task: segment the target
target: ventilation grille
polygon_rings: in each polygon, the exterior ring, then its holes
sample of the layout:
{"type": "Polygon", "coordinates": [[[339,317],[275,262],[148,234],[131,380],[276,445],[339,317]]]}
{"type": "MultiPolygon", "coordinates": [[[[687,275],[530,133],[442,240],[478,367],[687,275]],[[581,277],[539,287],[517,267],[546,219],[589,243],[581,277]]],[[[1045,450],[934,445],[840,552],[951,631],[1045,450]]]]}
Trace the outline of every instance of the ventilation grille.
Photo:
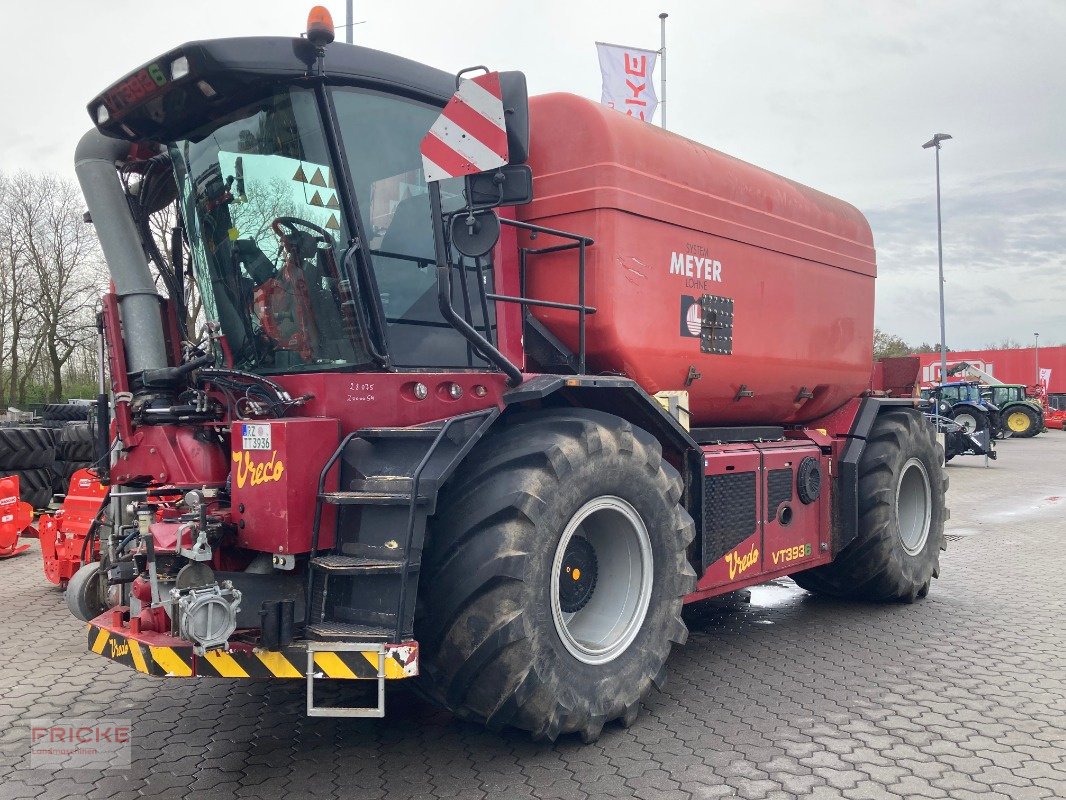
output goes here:
{"type": "Polygon", "coordinates": [[[756,532],[757,521],[756,496],[756,471],[708,476],[705,481],[703,552],[704,567],[716,561],[738,544],[756,532]]]}
{"type": "Polygon", "coordinates": [[[767,521],[775,519],[779,508],[783,503],[790,502],[793,498],[793,468],[782,468],[784,469],[769,470],[767,474],[767,521]]]}

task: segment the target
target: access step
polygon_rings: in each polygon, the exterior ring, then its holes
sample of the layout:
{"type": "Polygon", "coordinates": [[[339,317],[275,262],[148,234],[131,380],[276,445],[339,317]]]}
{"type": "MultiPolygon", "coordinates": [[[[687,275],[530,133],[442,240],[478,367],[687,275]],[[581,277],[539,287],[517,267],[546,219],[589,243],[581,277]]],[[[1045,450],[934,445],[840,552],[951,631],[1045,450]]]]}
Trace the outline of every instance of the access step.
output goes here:
{"type": "MultiPolygon", "coordinates": [[[[410,505],[412,501],[411,491],[335,491],[320,494],[319,498],[324,502],[336,505],[367,505],[390,506],[398,505],[405,506],[410,505]]],[[[430,498],[421,494],[415,501],[417,505],[426,505],[430,498]]]]}
{"type": "Polygon", "coordinates": [[[396,630],[395,626],[375,625],[337,621],[330,621],[313,622],[305,628],[309,638],[328,641],[357,642],[386,642],[395,638],[396,630]]]}
{"type": "Polygon", "coordinates": [[[359,429],[356,435],[367,441],[391,439],[433,439],[441,432],[441,426],[420,427],[370,427],[359,429]]]}
{"type": "MultiPolygon", "coordinates": [[[[338,554],[314,557],[311,562],[313,568],[322,570],[331,575],[341,575],[345,576],[368,575],[401,574],[404,570],[404,565],[402,561],[389,559],[379,559],[338,554]]],[[[408,571],[414,571],[418,569],[418,563],[412,563],[406,566],[408,571]]]]}

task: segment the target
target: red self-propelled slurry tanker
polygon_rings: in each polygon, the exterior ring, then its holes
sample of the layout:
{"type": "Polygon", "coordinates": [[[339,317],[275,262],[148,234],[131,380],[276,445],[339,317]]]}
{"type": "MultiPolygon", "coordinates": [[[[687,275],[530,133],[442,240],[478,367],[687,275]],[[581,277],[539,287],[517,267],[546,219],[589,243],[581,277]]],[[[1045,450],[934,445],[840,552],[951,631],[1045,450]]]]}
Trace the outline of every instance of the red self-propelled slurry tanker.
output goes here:
{"type": "Polygon", "coordinates": [[[158,676],[273,677],[306,681],[309,714],[382,716],[388,681],[412,680],[429,699],[490,727],[515,726],[543,739],[574,732],[591,741],[608,721],[633,722],[647,693],[664,679],[670,647],[686,642],[682,605],[787,575],[813,592],[893,602],[924,598],[939,570],[946,482],[933,432],[910,402],[869,396],[875,264],[870,228],[858,210],[840,201],[579,97],[557,94],[527,99],[522,73],[475,70],[455,76],[382,52],[333,42],[332,23],[316,9],[305,37],[202,40],[172,49],[102,92],[87,107],[95,125],[79,143],[75,166],[113,278],[99,322],[112,391],[99,403],[101,468],[111,507],[85,550],[100,556],[70,578],[68,605],[89,624],[90,651],[158,676]],[[329,679],[363,680],[376,687],[368,706],[323,706],[316,685],[329,679]],[[178,219],[166,257],[150,233],[151,215],[173,204],[178,219]],[[194,295],[202,302],[201,319],[189,318],[194,295]]]}

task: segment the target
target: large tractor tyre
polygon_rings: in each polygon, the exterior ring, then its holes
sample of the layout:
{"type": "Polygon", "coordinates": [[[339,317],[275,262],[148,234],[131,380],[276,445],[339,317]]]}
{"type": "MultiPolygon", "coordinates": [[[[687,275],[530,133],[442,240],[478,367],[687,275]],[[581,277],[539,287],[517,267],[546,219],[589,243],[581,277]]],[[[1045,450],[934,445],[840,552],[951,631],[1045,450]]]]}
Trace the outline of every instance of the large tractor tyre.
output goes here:
{"type": "Polygon", "coordinates": [[[46,404],[41,411],[41,415],[45,420],[62,421],[74,421],[83,422],[87,421],[90,408],[88,404],[46,404]]]}
{"type": "Polygon", "coordinates": [[[63,461],[89,461],[93,459],[95,452],[95,444],[88,422],[68,424],[60,431],[56,457],[63,461]]]}
{"type": "Polygon", "coordinates": [[[51,469],[43,468],[12,470],[0,471],[0,476],[13,475],[19,477],[19,485],[20,499],[24,502],[28,503],[35,509],[43,509],[48,507],[53,497],[53,479],[51,469]]]}
{"type": "Polygon", "coordinates": [[[13,470],[43,468],[50,467],[56,457],[54,430],[42,427],[10,427],[0,429],[0,470],[13,470]]]}
{"type": "Polygon", "coordinates": [[[94,462],[88,461],[57,461],[54,466],[53,471],[53,488],[56,494],[67,494],[71,479],[76,471],[83,469],[92,467],[94,462]]]}
{"type": "Polygon", "coordinates": [[[1012,437],[1021,438],[1030,438],[1038,434],[1042,428],[1041,416],[1035,409],[1022,405],[1009,407],[1004,413],[1004,428],[1012,437]]]}
{"type": "Polygon", "coordinates": [[[985,430],[990,426],[989,416],[986,412],[977,410],[973,408],[966,407],[953,411],[952,418],[967,433],[974,433],[985,430]]]}
{"type": "Polygon", "coordinates": [[[682,598],[693,589],[695,577],[685,552],[694,535],[694,521],[679,503],[683,484],[676,470],[662,459],[660,445],[649,433],[607,413],[575,409],[538,411],[516,417],[476,447],[445,488],[427,537],[414,632],[421,643],[421,692],[463,718],[497,729],[510,725],[530,732],[535,739],[551,739],[575,731],[587,742],[596,739],[605,723],[616,719],[631,725],[652,685],[662,686],[671,645],[685,643],[688,632],[681,619],[682,598]]]}
{"type": "Polygon", "coordinates": [[[939,552],[947,548],[944,533],[945,501],[948,479],[941,466],[941,455],[930,426],[917,415],[902,410],[883,413],[876,420],[859,463],[859,519],[857,535],[831,563],[792,576],[801,587],[813,592],[832,596],[886,602],[912,602],[927,595],[932,579],[939,576],[939,552]]]}

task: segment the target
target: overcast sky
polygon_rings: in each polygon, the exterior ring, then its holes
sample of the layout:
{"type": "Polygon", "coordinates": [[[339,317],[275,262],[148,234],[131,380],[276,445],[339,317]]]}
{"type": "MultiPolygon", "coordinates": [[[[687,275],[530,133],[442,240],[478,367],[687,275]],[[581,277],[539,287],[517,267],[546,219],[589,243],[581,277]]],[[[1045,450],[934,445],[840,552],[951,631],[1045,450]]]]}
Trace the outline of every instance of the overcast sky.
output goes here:
{"type": "MultiPolygon", "coordinates": [[[[534,2],[356,2],[355,42],[412,58],[451,71],[474,64],[525,71],[531,92],[568,91],[598,99],[600,88],[594,40],[658,48],[660,11],[668,11],[669,125],[676,132],[856,204],[872,223],[878,251],[877,325],[915,342],[938,340],[934,155],[920,147],[936,131],[954,135],[942,152],[942,164],[948,345],[960,350],[1010,338],[1029,344],[1035,330],[1048,345],[1066,338],[1066,2],[946,0],[856,2],[852,0],[664,2],[541,0],[534,2]]],[[[90,123],[84,105],[93,95],[135,67],[185,40],[245,35],[298,35],[311,3],[276,0],[185,0],[152,4],[122,0],[39,0],[0,5],[0,74],[4,75],[0,121],[0,170],[47,169],[72,177],[73,146],[90,123]]],[[[344,21],[344,1],[327,2],[338,25],[344,21]]]]}

